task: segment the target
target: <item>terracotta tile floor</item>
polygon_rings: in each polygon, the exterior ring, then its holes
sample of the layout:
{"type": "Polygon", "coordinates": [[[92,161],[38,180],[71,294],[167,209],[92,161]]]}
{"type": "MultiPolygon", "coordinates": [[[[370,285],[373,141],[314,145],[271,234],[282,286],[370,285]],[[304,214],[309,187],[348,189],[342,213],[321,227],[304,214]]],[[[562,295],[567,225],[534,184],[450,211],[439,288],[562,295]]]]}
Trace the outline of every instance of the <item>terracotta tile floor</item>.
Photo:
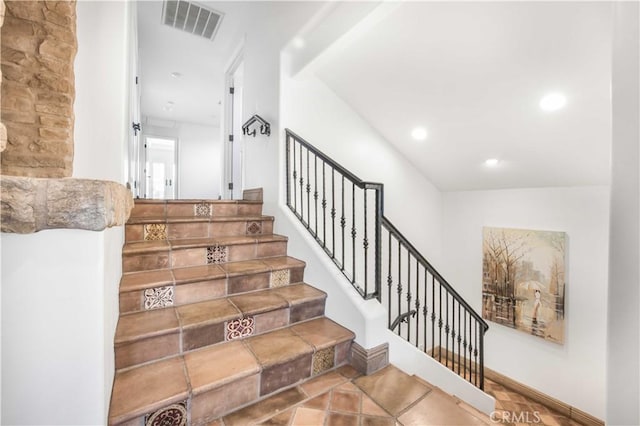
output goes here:
{"type": "Polygon", "coordinates": [[[496,400],[496,411],[493,417],[495,419],[500,419],[500,424],[509,425],[532,424],[550,426],[572,426],[581,424],[569,418],[501,385],[491,380],[485,378],[485,392],[493,396],[496,400]],[[514,414],[521,417],[517,421],[513,422],[506,419],[513,419],[514,414]]]}
{"type": "Polygon", "coordinates": [[[231,414],[210,424],[209,426],[254,425],[295,426],[362,426],[495,425],[517,425],[530,424],[552,426],[579,425],[579,424],[486,378],[486,391],[496,398],[496,411],[493,416],[493,420],[464,403],[421,380],[414,378],[391,366],[369,376],[360,376],[350,365],[326,374],[231,414]],[[513,413],[519,416],[514,423],[513,413]]]}

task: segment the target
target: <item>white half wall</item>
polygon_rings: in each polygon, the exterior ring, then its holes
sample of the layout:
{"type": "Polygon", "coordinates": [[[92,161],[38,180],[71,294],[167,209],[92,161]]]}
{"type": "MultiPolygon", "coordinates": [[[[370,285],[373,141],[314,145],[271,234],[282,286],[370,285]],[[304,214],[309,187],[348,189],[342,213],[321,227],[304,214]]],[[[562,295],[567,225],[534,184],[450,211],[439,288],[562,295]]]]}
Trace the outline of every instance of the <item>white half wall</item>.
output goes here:
{"type": "Polygon", "coordinates": [[[494,370],[595,416],[602,420],[605,416],[607,317],[609,187],[577,187],[573,188],[558,188],[457,192],[443,193],[443,255],[446,265],[443,271],[463,297],[480,313],[482,302],[482,226],[561,231],[568,233],[568,270],[565,312],[565,344],[559,345],[492,322],[485,338],[485,365],[494,370]]]}
{"type": "MultiPolygon", "coordinates": [[[[70,230],[48,230],[29,235],[0,234],[2,249],[1,269],[2,287],[2,424],[23,425],[106,425],[114,370],[113,339],[118,316],[118,287],[121,271],[122,228],[114,228],[101,232],[70,230]]],[[[75,112],[74,177],[125,181],[124,169],[128,124],[127,75],[130,2],[95,1],[77,3],[77,24],[78,50],[75,62],[76,91],[75,112]]]]}

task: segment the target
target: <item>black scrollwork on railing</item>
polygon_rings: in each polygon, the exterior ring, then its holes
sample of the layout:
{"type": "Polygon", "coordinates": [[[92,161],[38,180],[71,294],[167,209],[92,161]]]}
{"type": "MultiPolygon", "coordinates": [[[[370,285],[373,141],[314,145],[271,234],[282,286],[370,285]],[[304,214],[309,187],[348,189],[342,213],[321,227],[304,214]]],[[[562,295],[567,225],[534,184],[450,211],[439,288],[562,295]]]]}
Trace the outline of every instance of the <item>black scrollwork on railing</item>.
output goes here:
{"type": "Polygon", "coordinates": [[[396,333],[481,389],[484,387],[484,360],[483,341],[488,325],[383,214],[383,184],[363,181],[293,132],[286,129],[286,193],[287,205],[358,292],[366,299],[375,298],[388,308],[388,328],[396,333]],[[383,276],[388,290],[382,290],[383,276]]]}

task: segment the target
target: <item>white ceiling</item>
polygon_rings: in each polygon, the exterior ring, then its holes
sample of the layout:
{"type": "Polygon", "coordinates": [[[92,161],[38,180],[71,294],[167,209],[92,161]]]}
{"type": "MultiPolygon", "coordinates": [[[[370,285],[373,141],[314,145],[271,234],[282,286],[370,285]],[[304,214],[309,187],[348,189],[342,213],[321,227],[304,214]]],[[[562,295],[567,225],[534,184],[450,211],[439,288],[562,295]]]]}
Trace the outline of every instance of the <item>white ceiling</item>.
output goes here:
{"type": "MultiPolygon", "coordinates": [[[[609,184],[610,114],[611,2],[531,2],[406,2],[390,8],[391,12],[365,33],[350,37],[347,45],[338,43],[326,51],[314,72],[443,191],[504,188],[609,184]],[[562,91],[567,97],[567,107],[553,113],[542,112],[537,103],[549,91],[562,91]],[[428,138],[418,143],[409,136],[416,125],[428,128],[428,138]],[[487,158],[500,158],[499,166],[490,170],[483,164],[487,158]]],[[[141,114],[163,119],[219,126],[225,69],[248,29],[261,22],[269,36],[282,33],[282,42],[291,37],[295,26],[301,27],[305,22],[287,19],[302,9],[309,18],[320,3],[254,1],[200,2],[225,14],[217,35],[212,42],[161,24],[162,1],[139,1],[138,10],[140,69],[142,93],[141,114]],[[169,100],[175,103],[171,112],[163,109],[169,100]],[[184,75],[178,80],[169,75],[174,71],[184,75]]]]}
{"type": "Polygon", "coordinates": [[[609,179],[610,121],[611,4],[607,2],[576,3],[572,2],[473,2],[408,2],[400,5],[369,31],[350,40],[349,45],[330,48],[315,71],[319,77],[362,116],[443,191],[507,188],[607,184],[609,179]],[[538,104],[543,94],[561,91],[567,96],[566,108],[552,113],[542,111],[538,104]],[[428,139],[419,142],[412,139],[411,130],[417,126],[427,127],[428,139]],[[485,166],[483,161],[493,157],[501,159],[493,170],[485,166]]]}
{"type": "Polygon", "coordinates": [[[161,24],[162,1],[155,0],[147,1],[137,1],[139,58],[141,93],[141,111],[144,116],[174,121],[219,126],[221,115],[221,102],[224,95],[224,74],[237,49],[242,45],[246,32],[253,28],[268,27],[268,37],[283,43],[317,10],[319,3],[305,2],[233,1],[196,1],[196,3],[224,14],[217,33],[213,41],[161,24]],[[172,111],[166,111],[167,102],[173,102],[172,111]],[[180,78],[171,77],[172,72],[183,74],[180,78]]]}

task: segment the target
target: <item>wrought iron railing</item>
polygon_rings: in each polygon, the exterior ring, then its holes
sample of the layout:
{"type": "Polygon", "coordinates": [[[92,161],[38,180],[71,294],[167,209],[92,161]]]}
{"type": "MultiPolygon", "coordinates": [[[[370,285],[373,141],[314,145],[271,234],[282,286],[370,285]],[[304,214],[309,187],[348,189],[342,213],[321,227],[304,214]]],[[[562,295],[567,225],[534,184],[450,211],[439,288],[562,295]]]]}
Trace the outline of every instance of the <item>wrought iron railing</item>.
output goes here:
{"type": "Polygon", "coordinates": [[[388,328],[396,333],[481,389],[484,388],[484,360],[483,341],[488,325],[383,214],[383,184],[363,181],[299,136],[286,129],[286,175],[287,205],[363,298],[375,298],[388,308],[388,328]],[[386,291],[383,291],[383,277],[386,277],[386,291]]]}

